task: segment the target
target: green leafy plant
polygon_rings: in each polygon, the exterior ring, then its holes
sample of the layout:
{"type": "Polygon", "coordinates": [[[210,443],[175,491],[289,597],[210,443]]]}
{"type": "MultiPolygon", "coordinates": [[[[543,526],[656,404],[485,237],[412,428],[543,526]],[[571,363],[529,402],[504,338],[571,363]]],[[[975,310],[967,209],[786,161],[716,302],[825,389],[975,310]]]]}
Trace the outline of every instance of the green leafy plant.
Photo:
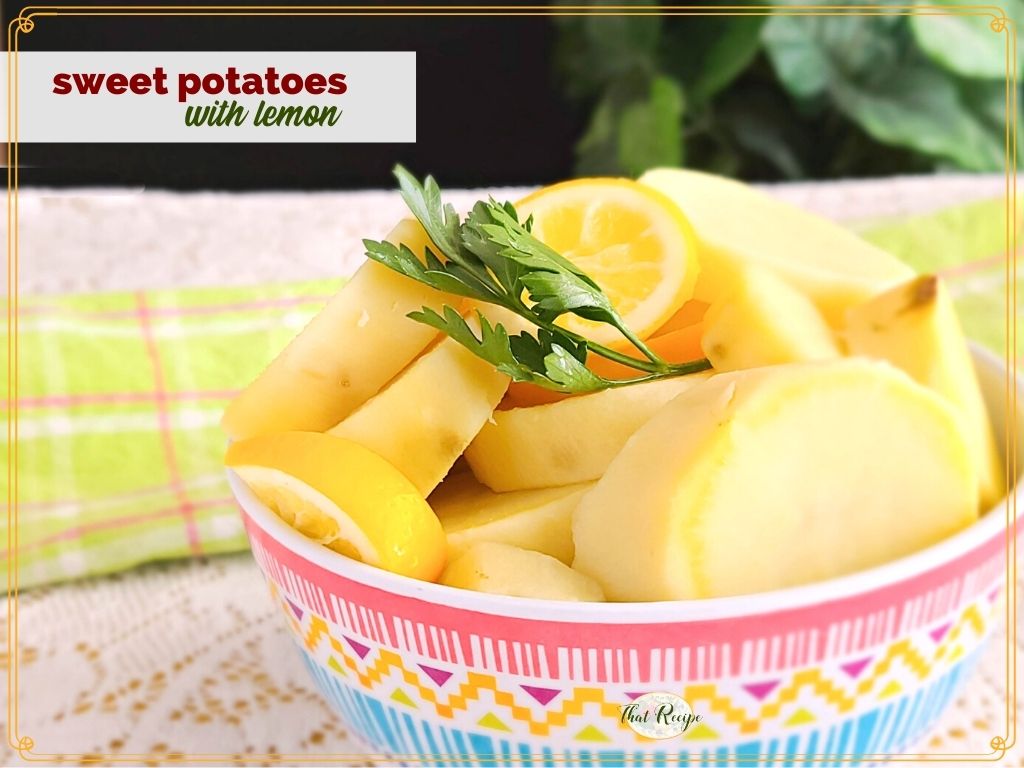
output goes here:
{"type": "MultiPolygon", "coordinates": [[[[1001,171],[1005,163],[1006,35],[994,31],[984,8],[975,15],[884,15],[888,0],[875,15],[782,15],[786,3],[776,3],[774,14],[713,16],[592,14],[554,17],[559,28],[555,63],[567,96],[590,112],[586,127],[575,148],[579,175],[616,174],[637,175],[656,165],[678,165],[751,178],[820,178],[947,169],[1001,171]]],[[[1011,18],[1024,19],[1024,0],[1011,0],[1003,4],[1011,18]]],[[[950,0],[928,1],[928,6],[958,5],[950,0]]],[[[1023,50],[1017,64],[1024,67],[1023,50]]]]}
{"type": "Polygon", "coordinates": [[[679,364],[667,362],[650,350],[626,325],[599,286],[581,270],[531,234],[531,219],[521,223],[511,202],[478,201],[464,222],[451,205],[443,204],[439,186],[429,175],[422,184],[400,165],[395,170],[403,199],[441,254],[427,247],[422,255],[415,254],[406,246],[383,241],[363,240],[367,256],[397,272],[443,292],[502,307],[537,328],[536,336],[524,331],[513,335],[500,323],[492,323],[479,309],[474,313],[479,332],[453,307],[445,305],[440,313],[426,307],[408,316],[438,329],[515,380],[562,392],[583,393],[697,372],[711,368],[706,358],[679,364]],[[612,326],[644,356],[636,359],[555,325],[557,320],[567,313],[612,326]],[[599,376],[585,366],[589,353],[604,357],[636,369],[640,375],[631,379],[613,380],[599,376]]]}

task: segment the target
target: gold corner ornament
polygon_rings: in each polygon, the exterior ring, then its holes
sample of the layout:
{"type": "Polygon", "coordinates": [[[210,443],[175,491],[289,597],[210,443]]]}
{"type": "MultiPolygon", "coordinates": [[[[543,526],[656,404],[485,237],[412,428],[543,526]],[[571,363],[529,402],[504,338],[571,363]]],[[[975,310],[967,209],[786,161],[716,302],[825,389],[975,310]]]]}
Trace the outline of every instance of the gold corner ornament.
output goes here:
{"type": "Polygon", "coordinates": [[[1000,752],[1004,753],[1008,750],[1009,746],[1007,743],[1006,739],[1000,736],[994,736],[990,741],[990,747],[996,752],[1000,752]]]}

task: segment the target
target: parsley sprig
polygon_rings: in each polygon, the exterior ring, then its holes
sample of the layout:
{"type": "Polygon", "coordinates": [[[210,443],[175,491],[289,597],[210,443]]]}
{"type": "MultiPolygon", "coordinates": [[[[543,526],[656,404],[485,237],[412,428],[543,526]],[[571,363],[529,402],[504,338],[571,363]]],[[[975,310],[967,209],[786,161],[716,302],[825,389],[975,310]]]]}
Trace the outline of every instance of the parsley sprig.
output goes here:
{"type": "Polygon", "coordinates": [[[521,223],[511,202],[478,201],[464,221],[450,204],[442,203],[440,187],[430,175],[421,183],[401,165],[394,169],[405,202],[440,253],[427,246],[421,259],[405,245],[364,239],[367,256],[397,272],[443,292],[502,307],[537,327],[536,335],[523,331],[511,335],[501,323],[493,323],[477,309],[475,313],[479,334],[455,308],[445,305],[440,313],[426,306],[408,317],[438,329],[516,381],[533,383],[559,392],[584,393],[702,371],[711,367],[706,359],[680,363],[667,363],[629,329],[594,279],[531,234],[532,217],[521,223]],[[637,349],[642,357],[629,356],[555,324],[566,313],[612,326],[637,349]],[[597,375],[586,366],[589,353],[601,356],[638,370],[635,378],[616,380],[597,375]]]}

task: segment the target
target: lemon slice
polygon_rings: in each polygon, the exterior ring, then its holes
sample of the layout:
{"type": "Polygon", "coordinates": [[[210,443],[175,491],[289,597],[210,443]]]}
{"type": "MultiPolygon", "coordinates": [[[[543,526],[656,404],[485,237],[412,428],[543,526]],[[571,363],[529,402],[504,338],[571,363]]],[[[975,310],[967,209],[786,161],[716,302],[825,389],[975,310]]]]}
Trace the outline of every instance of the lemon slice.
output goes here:
{"type": "MultiPolygon", "coordinates": [[[[689,223],[674,203],[665,195],[631,180],[611,178],[591,178],[566,182],[543,188],[521,200],[516,206],[521,219],[534,216],[533,233],[542,241],[579,267],[600,285],[629,328],[641,338],[646,338],[672,317],[692,295],[698,272],[696,241],[689,223]]],[[[613,327],[565,314],[559,324],[596,342],[607,344],[621,340],[622,336],[613,327]]]]}
{"type": "Polygon", "coordinates": [[[284,432],[235,442],[228,448],[224,464],[233,469],[259,499],[296,530],[346,556],[400,574],[426,580],[436,580],[445,565],[446,539],[439,521],[416,487],[399,471],[377,454],[349,440],[315,432],[284,432]]]}

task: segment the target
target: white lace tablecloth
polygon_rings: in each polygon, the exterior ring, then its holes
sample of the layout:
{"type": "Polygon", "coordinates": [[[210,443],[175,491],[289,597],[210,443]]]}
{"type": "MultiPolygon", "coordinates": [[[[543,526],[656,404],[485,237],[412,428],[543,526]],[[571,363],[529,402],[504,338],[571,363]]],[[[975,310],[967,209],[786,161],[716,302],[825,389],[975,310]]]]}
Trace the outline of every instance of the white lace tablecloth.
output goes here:
{"type": "MultiPolygon", "coordinates": [[[[257,764],[269,753],[289,756],[288,763],[347,762],[367,764],[357,756],[364,749],[318,696],[248,553],[200,561],[159,564],[114,576],[37,589],[21,595],[18,602],[18,731],[33,739],[35,754],[226,754],[257,764]]],[[[294,280],[347,273],[361,257],[360,238],[382,236],[403,211],[396,194],[375,192],[298,194],[182,194],[119,190],[115,191],[23,191],[20,197],[21,292],[32,294],[294,280]]],[[[938,177],[779,186],[775,191],[798,204],[841,221],[918,212],[1003,193],[1003,177],[938,177]]],[[[987,752],[989,737],[1002,732],[1005,719],[1005,639],[999,635],[963,695],[920,751],[929,752],[987,752]]],[[[0,745],[0,766],[19,762],[18,755],[0,745]]],[[[456,204],[478,199],[480,192],[453,195],[456,204]]],[[[1006,762],[1024,766],[1020,749],[1009,753],[1006,762]]]]}

